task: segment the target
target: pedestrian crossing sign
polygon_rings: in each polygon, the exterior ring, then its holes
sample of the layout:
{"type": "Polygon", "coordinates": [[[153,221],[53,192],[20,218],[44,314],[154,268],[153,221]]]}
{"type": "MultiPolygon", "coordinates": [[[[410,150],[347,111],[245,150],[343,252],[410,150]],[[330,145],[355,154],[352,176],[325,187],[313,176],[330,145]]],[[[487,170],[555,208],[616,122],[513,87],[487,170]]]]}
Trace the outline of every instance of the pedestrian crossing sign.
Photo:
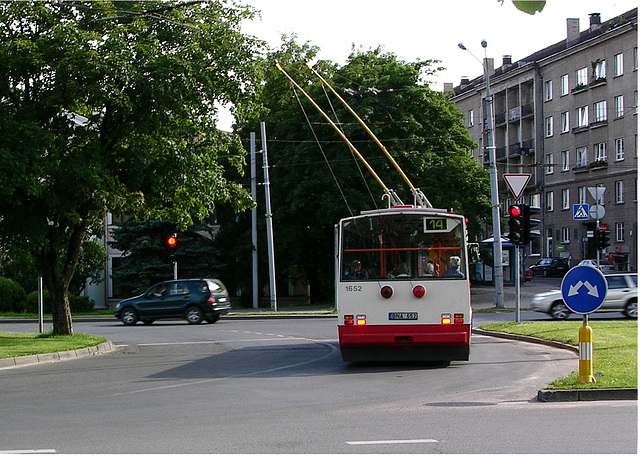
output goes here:
{"type": "Polygon", "coordinates": [[[589,220],[589,209],[588,204],[574,204],[573,207],[573,219],[576,220],[589,220]]]}

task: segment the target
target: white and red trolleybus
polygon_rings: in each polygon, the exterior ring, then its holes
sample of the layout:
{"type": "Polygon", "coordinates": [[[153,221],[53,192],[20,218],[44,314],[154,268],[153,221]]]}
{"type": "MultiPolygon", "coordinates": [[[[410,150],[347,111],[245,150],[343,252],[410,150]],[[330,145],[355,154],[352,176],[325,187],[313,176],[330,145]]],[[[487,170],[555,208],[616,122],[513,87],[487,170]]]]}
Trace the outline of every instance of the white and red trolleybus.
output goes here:
{"type": "Polygon", "coordinates": [[[344,361],[434,361],[446,364],[453,360],[469,360],[472,312],[470,304],[470,289],[467,266],[466,226],[464,216],[440,209],[406,206],[366,211],[359,215],[342,219],[338,227],[336,278],[336,302],[338,313],[338,329],[340,350],[344,361]]]}

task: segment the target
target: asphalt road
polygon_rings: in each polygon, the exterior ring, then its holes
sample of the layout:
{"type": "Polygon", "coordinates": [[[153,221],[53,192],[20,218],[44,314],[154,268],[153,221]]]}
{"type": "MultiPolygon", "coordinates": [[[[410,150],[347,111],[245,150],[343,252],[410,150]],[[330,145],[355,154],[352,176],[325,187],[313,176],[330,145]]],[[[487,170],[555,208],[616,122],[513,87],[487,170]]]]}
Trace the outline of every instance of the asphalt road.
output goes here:
{"type": "Polygon", "coordinates": [[[467,453],[637,453],[637,401],[542,403],[535,400],[537,391],[549,381],[578,369],[577,355],[562,349],[477,335],[472,336],[472,353],[470,362],[454,362],[447,369],[415,364],[349,364],[342,362],[338,351],[335,318],[295,319],[226,319],[212,325],[191,326],[183,322],[157,322],[150,326],[125,327],[117,321],[76,323],[75,331],[103,335],[119,346],[113,354],[0,371],[0,451],[35,450],[67,453],[467,453]]]}

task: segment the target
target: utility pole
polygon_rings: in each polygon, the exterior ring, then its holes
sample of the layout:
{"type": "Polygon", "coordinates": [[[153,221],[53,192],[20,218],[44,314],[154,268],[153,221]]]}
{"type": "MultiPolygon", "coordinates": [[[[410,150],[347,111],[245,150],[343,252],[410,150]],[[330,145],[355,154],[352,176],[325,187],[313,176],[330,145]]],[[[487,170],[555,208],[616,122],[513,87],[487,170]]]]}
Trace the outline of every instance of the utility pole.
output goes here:
{"type": "Polygon", "coordinates": [[[270,193],[269,170],[267,148],[265,122],[260,122],[261,132],[261,139],[263,158],[264,179],[266,207],[267,243],[269,268],[270,290],[270,303],[272,311],[277,311],[276,285],[275,274],[274,246],[273,241],[273,232],[272,215],[270,193]]]}
{"type": "Polygon", "coordinates": [[[459,48],[468,52],[478,61],[483,65],[483,70],[486,87],[486,92],[485,105],[487,117],[487,149],[489,154],[490,170],[490,181],[493,231],[494,279],[495,285],[495,297],[494,299],[496,308],[504,308],[504,291],[503,278],[502,255],[501,219],[499,197],[497,174],[496,158],[495,135],[492,105],[492,98],[490,87],[488,61],[486,49],[487,45],[487,40],[482,40],[480,45],[484,48],[485,56],[484,63],[479,59],[465,47],[463,43],[458,44],[459,48]]]}
{"type": "Polygon", "coordinates": [[[251,193],[254,206],[251,213],[252,217],[252,245],[253,249],[252,254],[252,304],[253,308],[259,308],[259,293],[258,270],[258,249],[257,220],[257,187],[256,164],[256,136],[255,132],[250,132],[251,175],[251,193]]]}

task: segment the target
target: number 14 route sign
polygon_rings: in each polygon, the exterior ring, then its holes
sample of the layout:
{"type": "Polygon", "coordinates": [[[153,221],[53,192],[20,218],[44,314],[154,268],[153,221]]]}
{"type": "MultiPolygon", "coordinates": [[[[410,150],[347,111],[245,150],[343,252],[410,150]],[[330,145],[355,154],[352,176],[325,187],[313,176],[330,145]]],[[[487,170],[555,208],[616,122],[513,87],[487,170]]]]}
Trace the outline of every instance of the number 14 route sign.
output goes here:
{"type": "Polygon", "coordinates": [[[594,267],[583,265],[579,265],[574,267],[567,272],[562,281],[561,288],[563,300],[569,309],[574,312],[580,314],[588,314],[597,310],[603,303],[608,291],[608,287],[607,282],[602,272],[598,269],[594,267]]]}

